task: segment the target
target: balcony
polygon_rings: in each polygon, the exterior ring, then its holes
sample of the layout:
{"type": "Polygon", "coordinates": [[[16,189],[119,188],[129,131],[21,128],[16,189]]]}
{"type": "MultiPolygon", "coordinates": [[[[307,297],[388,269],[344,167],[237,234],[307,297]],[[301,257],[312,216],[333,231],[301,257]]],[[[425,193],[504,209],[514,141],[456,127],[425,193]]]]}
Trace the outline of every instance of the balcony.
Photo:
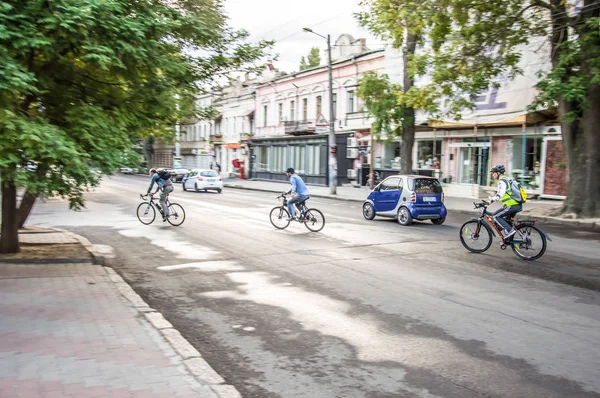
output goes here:
{"type": "Polygon", "coordinates": [[[218,143],[223,143],[223,138],[222,134],[218,133],[219,134],[210,135],[210,142],[213,143],[220,144],[218,143]]]}
{"type": "Polygon", "coordinates": [[[303,121],[283,121],[284,127],[284,133],[291,135],[299,135],[315,133],[315,126],[316,120],[305,120],[303,121]]]}
{"type": "Polygon", "coordinates": [[[345,127],[348,129],[366,129],[370,128],[373,121],[369,116],[367,112],[354,112],[346,114],[345,127]]]}

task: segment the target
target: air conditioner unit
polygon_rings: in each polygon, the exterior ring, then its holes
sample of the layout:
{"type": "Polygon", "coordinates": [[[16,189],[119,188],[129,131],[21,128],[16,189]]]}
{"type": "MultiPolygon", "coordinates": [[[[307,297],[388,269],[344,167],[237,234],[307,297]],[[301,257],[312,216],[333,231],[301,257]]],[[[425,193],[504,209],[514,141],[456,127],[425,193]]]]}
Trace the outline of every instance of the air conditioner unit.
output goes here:
{"type": "Polygon", "coordinates": [[[349,137],[348,139],[347,137],[347,147],[349,148],[353,148],[358,147],[358,143],[357,138],[353,137],[349,137]]]}
{"type": "Polygon", "coordinates": [[[346,157],[350,159],[354,159],[358,157],[358,148],[347,148],[347,153],[346,157]]]}
{"type": "Polygon", "coordinates": [[[347,178],[351,180],[353,180],[357,178],[357,170],[353,169],[347,169],[347,178]]]}

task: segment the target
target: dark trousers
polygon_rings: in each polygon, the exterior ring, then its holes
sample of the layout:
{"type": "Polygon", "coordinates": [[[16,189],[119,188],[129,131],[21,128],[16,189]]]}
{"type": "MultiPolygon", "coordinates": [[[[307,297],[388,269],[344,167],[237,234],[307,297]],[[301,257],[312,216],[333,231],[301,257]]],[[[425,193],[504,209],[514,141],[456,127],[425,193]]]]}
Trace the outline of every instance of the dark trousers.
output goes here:
{"type": "Polygon", "coordinates": [[[521,204],[516,204],[518,205],[505,206],[500,209],[494,213],[493,212],[493,217],[495,221],[501,225],[505,230],[510,230],[512,227],[512,223],[510,222],[510,218],[514,217],[518,212],[522,211],[523,208],[521,204]]]}

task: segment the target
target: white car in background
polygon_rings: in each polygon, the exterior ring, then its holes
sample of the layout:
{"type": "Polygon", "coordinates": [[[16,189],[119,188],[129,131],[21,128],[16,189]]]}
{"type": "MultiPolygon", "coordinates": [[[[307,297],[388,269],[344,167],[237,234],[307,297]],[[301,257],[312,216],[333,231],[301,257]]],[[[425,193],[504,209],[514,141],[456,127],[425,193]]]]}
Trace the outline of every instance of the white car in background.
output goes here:
{"type": "Polygon", "coordinates": [[[211,190],[215,190],[219,193],[221,193],[223,188],[223,180],[219,173],[213,170],[192,170],[182,179],[182,186],[184,191],[191,190],[198,192],[202,190],[206,191],[211,190]]]}

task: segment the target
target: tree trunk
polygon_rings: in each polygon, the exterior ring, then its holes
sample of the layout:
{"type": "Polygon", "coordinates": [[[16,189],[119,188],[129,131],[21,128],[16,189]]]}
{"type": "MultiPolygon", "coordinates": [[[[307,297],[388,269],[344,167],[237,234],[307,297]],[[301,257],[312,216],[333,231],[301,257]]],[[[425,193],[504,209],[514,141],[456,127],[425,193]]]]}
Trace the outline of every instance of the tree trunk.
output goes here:
{"type": "MultiPolygon", "coordinates": [[[[414,108],[406,108],[405,112],[406,118],[403,124],[402,141],[400,151],[400,172],[403,174],[412,174],[413,154],[413,149],[415,138],[415,112],[414,108]]],[[[410,75],[409,67],[411,59],[414,55],[418,38],[416,34],[407,33],[406,40],[403,50],[403,88],[404,94],[414,86],[414,77],[410,75]]]]}
{"type": "MultiPolygon", "coordinates": [[[[600,185],[598,175],[600,168],[600,135],[596,132],[600,124],[600,84],[589,84],[584,103],[573,104],[563,99],[558,100],[564,148],[566,156],[568,176],[567,189],[567,198],[562,213],[574,213],[579,217],[600,217],[600,185]],[[574,123],[567,123],[563,120],[565,115],[575,112],[580,116],[574,123]]],[[[591,31],[589,26],[584,21],[600,17],[600,9],[591,6],[600,4],[599,0],[586,0],[580,17],[584,20],[579,22],[577,28],[581,41],[581,73],[590,77],[595,73],[592,63],[597,55],[597,51],[600,46],[600,38],[591,36],[596,33],[591,31]]],[[[561,46],[568,38],[565,25],[566,14],[563,3],[558,0],[553,0],[557,8],[552,11],[553,17],[553,26],[552,47],[555,53],[552,63],[554,67],[559,67],[558,62],[561,55],[561,46]]],[[[568,79],[570,74],[577,74],[569,69],[564,79],[568,79]]]]}
{"type": "Polygon", "coordinates": [[[16,205],[17,201],[17,190],[13,181],[4,180],[2,183],[2,220],[0,240],[0,253],[16,253],[19,251],[18,228],[18,224],[17,209],[16,205]]]}
{"type": "Polygon", "coordinates": [[[32,210],[36,200],[37,196],[31,194],[28,189],[24,194],[19,207],[18,212],[18,228],[23,228],[24,224],[32,210]]]}
{"type": "Polygon", "coordinates": [[[407,108],[405,112],[407,117],[411,119],[405,126],[403,129],[401,146],[400,151],[400,157],[401,155],[400,163],[401,167],[400,174],[413,174],[412,170],[413,156],[413,148],[415,140],[415,123],[414,118],[415,112],[413,108],[407,108]]]}
{"type": "Polygon", "coordinates": [[[600,113],[598,109],[600,105],[600,85],[595,84],[590,87],[586,99],[589,106],[584,111],[581,120],[575,152],[571,157],[574,167],[569,168],[569,181],[565,211],[573,211],[580,217],[591,217],[596,218],[600,217],[600,170],[600,134],[597,130],[600,126],[600,113]]]}
{"type": "Polygon", "coordinates": [[[143,152],[147,165],[148,169],[152,168],[153,166],[153,143],[154,141],[152,137],[143,140],[143,152]]]}

